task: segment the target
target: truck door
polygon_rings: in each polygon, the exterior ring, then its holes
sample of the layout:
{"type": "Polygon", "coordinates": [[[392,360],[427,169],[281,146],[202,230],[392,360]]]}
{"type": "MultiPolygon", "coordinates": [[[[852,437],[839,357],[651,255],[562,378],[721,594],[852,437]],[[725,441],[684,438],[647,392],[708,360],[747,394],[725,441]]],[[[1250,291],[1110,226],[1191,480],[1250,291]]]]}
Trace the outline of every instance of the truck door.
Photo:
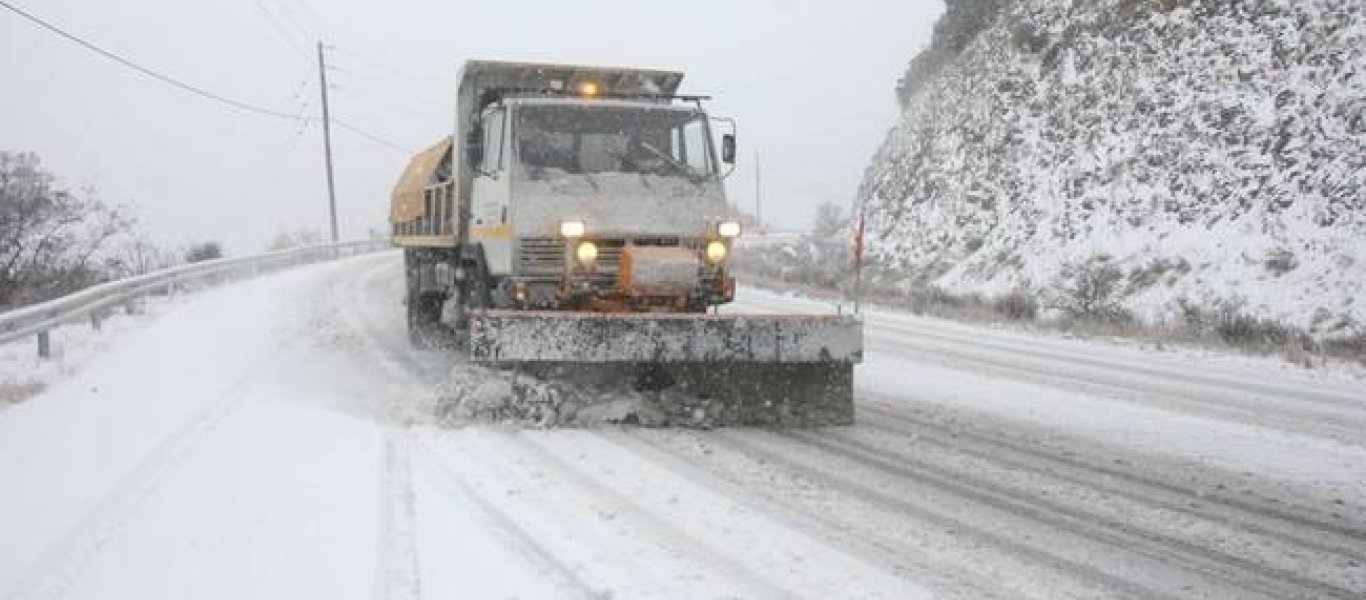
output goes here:
{"type": "Polygon", "coordinates": [[[505,108],[496,106],[485,110],[481,118],[483,151],[482,160],[475,170],[472,188],[472,194],[470,234],[472,240],[482,244],[490,272],[497,277],[511,273],[513,228],[508,219],[508,204],[510,185],[506,170],[508,161],[504,157],[507,121],[505,108]]]}

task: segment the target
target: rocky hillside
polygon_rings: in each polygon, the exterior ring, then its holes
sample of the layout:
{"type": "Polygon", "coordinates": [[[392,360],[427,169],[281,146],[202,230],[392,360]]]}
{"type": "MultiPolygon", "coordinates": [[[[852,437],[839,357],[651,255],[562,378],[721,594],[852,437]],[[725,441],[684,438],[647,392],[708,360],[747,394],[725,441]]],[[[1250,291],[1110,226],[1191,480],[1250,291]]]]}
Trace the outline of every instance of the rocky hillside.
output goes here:
{"type": "Polygon", "coordinates": [[[964,26],[941,22],[934,46],[915,60],[899,89],[905,112],[868,168],[858,196],[867,203],[871,254],[896,274],[955,291],[997,294],[1025,288],[1047,299],[1080,270],[1098,266],[1123,274],[1116,287],[1126,309],[1148,319],[1171,318],[1181,305],[1228,306],[1328,334],[1359,332],[1366,319],[1366,2],[1353,0],[951,0],[945,18],[964,21],[964,7],[974,9],[964,26]]]}

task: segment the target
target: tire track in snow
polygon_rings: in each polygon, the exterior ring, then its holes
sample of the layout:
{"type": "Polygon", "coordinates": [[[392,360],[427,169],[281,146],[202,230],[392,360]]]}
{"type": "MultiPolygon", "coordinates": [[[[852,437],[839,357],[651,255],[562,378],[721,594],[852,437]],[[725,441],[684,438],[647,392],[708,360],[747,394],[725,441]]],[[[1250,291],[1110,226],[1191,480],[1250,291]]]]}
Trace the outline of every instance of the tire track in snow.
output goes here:
{"type": "Polygon", "coordinates": [[[788,589],[758,573],[728,553],[726,549],[710,545],[670,520],[668,515],[652,511],[635,500],[597,480],[594,475],[556,455],[539,443],[527,439],[525,435],[515,434],[502,437],[500,441],[513,445],[554,469],[555,473],[603,505],[610,506],[615,514],[626,515],[628,519],[642,526],[643,534],[656,538],[661,546],[674,548],[709,571],[719,572],[749,591],[746,597],[786,598],[801,595],[795,590],[788,589]]]}
{"type": "Polygon", "coordinates": [[[953,537],[959,528],[958,523],[934,518],[926,520],[935,532],[915,524],[909,532],[900,527],[909,523],[906,510],[888,510],[837,487],[813,487],[808,478],[791,478],[763,459],[750,453],[716,453],[704,444],[687,444],[682,448],[656,436],[654,432],[641,432],[635,435],[617,434],[609,440],[648,459],[694,477],[701,484],[727,489],[732,498],[749,498],[771,515],[780,516],[790,525],[888,568],[891,572],[931,583],[942,597],[970,599],[996,598],[1014,600],[1021,598],[1094,597],[1114,593],[1109,589],[1051,580],[1038,562],[1021,563],[1018,555],[1003,555],[984,560],[967,560],[947,556],[953,549],[943,542],[944,532],[953,537]],[[740,466],[746,462],[754,463],[749,469],[740,466]],[[1041,587],[1046,590],[1030,592],[1041,587]]]}
{"type": "MultiPolygon", "coordinates": [[[[1156,589],[1113,572],[1086,561],[1044,548],[1045,544],[1025,535],[1018,539],[1000,524],[1004,522],[1013,526],[999,512],[1009,513],[1021,521],[1049,520],[1045,514],[1015,512],[1009,500],[983,494],[952,482],[911,472],[897,473],[906,480],[902,487],[927,489],[937,497],[933,501],[917,503],[887,489],[886,479],[876,484],[860,481],[844,466],[827,462],[840,453],[824,449],[826,465],[795,457],[791,446],[747,435],[761,432],[721,432],[713,441],[739,454],[755,457],[767,464],[832,487],[839,493],[855,497],[887,511],[963,535],[977,545],[986,545],[1003,550],[1005,554],[1042,566],[1058,569],[1072,577],[1092,582],[1111,594],[1120,593],[1126,597],[1174,600],[1184,596],[1183,589],[1156,589]],[[963,499],[996,509],[997,514],[979,510],[965,515],[963,499]]],[[[1087,544],[1083,535],[1072,535],[1065,545],[1074,554],[1085,554],[1076,550],[1079,544],[1087,544]]],[[[1062,531],[1077,534],[1064,525],[1062,531]]],[[[1255,593],[1245,598],[1265,597],[1255,593]]]]}
{"type": "Polygon", "coordinates": [[[1034,498],[970,473],[947,470],[906,455],[892,455],[862,443],[819,437],[813,434],[794,432],[782,436],[889,475],[936,487],[974,502],[1062,531],[1070,532],[1111,547],[1115,554],[1132,554],[1151,560],[1154,567],[1143,570],[1152,575],[1160,574],[1159,563],[1166,565],[1167,570],[1178,569],[1193,572],[1232,589],[1240,589],[1239,598],[1271,593],[1276,597],[1289,597],[1352,598],[1357,597],[1349,583],[1338,581],[1333,583],[1308,578],[1295,571],[1252,561],[1212,550],[1182,538],[1151,530],[1142,530],[1127,522],[1079,509],[1056,500],[1034,498]]]}
{"type": "Polygon", "coordinates": [[[1232,496],[1215,489],[1201,489],[1114,467],[1114,463],[1083,458],[1086,454],[1068,452],[1066,456],[1042,450],[1040,445],[1010,440],[1003,436],[974,431],[962,425],[947,424],[915,416],[895,403],[879,400],[877,404],[863,402],[859,410],[876,415],[876,419],[865,421],[864,427],[919,441],[926,441],[948,449],[1017,469],[1025,469],[1172,510],[1184,512],[1260,535],[1278,538],[1286,542],[1366,562],[1366,528],[1314,517],[1315,510],[1308,507],[1288,505],[1281,501],[1264,503],[1232,496]],[[1267,520],[1280,526],[1266,527],[1267,520]]]}
{"type": "Polygon", "coordinates": [[[690,546],[690,535],[667,524],[655,523],[664,517],[641,512],[613,490],[572,480],[562,465],[544,462],[541,452],[511,439],[519,431],[478,429],[458,438],[441,438],[452,445],[442,455],[459,456],[460,468],[469,480],[469,486],[485,496],[502,499],[498,504],[509,519],[519,523],[545,552],[574,567],[584,581],[591,581],[607,596],[678,597],[680,588],[691,590],[690,595],[705,597],[727,597],[738,588],[742,597],[771,598],[794,597],[794,592],[774,588],[769,582],[756,577],[743,568],[716,568],[727,559],[690,546]]]}
{"type": "Polygon", "coordinates": [[[210,401],[183,425],[165,438],[87,514],[75,524],[19,577],[17,586],[4,598],[11,600],[64,597],[82,573],[105,546],[139,515],[140,510],[171,474],[192,457],[205,440],[241,403],[255,370],[248,369],[249,375],[243,377],[210,401]]]}
{"type": "Polygon", "coordinates": [[[436,450],[414,435],[413,447],[422,453],[436,474],[440,489],[444,490],[455,507],[467,506],[475,510],[489,529],[498,534],[498,539],[511,551],[527,562],[534,570],[556,582],[566,597],[593,599],[607,596],[587,583],[570,567],[559,560],[542,546],[531,533],[521,527],[496,504],[466,482],[461,474],[442,459],[436,450]]]}
{"type": "Polygon", "coordinates": [[[421,598],[421,580],[416,539],[416,514],[411,465],[411,450],[408,437],[395,432],[387,432],[384,436],[384,465],[381,482],[383,511],[381,529],[380,555],[376,561],[376,600],[416,600],[421,598]]]}
{"type": "MultiPolygon", "coordinates": [[[[391,330],[406,326],[401,318],[381,323],[374,312],[348,310],[349,307],[370,305],[379,300],[381,295],[373,289],[384,284],[384,276],[394,275],[396,265],[391,259],[369,267],[358,276],[340,279],[336,284],[341,288],[333,301],[332,311],[365,342],[358,345],[355,352],[365,359],[364,367],[376,367],[404,393],[398,398],[377,399],[368,408],[376,419],[401,427],[428,420],[433,416],[430,410],[423,412],[422,406],[431,400],[435,386],[442,382],[457,359],[453,353],[440,350],[412,348],[405,334],[391,330]]],[[[398,303],[401,299],[394,297],[391,302],[398,303]]]]}

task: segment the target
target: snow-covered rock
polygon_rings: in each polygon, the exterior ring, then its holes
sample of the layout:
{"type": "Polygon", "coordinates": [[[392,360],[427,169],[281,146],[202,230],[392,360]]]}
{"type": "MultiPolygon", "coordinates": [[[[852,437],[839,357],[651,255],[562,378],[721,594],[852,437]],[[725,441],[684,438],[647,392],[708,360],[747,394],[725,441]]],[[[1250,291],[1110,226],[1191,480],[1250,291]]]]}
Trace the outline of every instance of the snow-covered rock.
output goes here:
{"type": "Polygon", "coordinates": [[[1242,302],[1244,310],[1329,334],[1357,331],[1366,320],[1366,4],[1358,0],[1098,0],[1092,1],[1016,0],[1003,5],[957,57],[908,92],[904,113],[867,170],[859,195],[866,203],[872,257],[949,290],[999,293],[1018,287],[1051,288],[1066,266],[1100,258],[1123,269],[1128,277],[1126,305],[1149,319],[1171,315],[1182,298],[1201,304],[1242,302]]]}

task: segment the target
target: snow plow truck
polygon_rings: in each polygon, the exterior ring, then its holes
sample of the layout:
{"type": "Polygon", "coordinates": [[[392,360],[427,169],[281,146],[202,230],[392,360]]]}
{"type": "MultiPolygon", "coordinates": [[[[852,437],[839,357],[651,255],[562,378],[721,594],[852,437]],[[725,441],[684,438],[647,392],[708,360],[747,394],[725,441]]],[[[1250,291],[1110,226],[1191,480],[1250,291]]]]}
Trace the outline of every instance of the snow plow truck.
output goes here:
{"type": "Polygon", "coordinates": [[[741,228],[725,198],[722,169],[735,163],[734,122],[715,148],[712,125],[701,96],[677,95],[683,73],[657,70],[469,60],[459,72],[454,132],[413,157],[391,193],[392,241],[405,252],[407,324],[414,344],[452,343],[474,363],[544,372],[608,371],[630,377],[638,389],[672,388],[719,424],[803,426],[845,424],[853,422],[853,369],[863,353],[861,323],[850,315],[721,314],[716,308],[733,300],[736,286],[727,264],[741,228]]]}

